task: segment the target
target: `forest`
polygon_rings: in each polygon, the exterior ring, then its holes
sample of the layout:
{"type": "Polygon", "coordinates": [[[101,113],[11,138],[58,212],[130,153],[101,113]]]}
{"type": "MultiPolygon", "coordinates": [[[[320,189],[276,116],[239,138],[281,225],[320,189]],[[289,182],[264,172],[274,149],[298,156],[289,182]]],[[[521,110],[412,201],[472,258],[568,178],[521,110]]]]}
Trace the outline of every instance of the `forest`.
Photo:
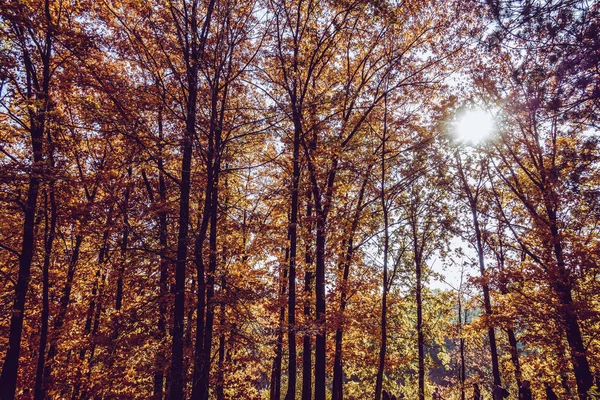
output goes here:
{"type": "Polygon", "coordinates": [[[529,381],[534,399],[598,400],[600,367],[600,1],[587,0],[0,0],[0,399],[107,399],[424,400],[478,400],[475,384],[487,400],[496,385],[507,389],[512,400],[529,381]]]}

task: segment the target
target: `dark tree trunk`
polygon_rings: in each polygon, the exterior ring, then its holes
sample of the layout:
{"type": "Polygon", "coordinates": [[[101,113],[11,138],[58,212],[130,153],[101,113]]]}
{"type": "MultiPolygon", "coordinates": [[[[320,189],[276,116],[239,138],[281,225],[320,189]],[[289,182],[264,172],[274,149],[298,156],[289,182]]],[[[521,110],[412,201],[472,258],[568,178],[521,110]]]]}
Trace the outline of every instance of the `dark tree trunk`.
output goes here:
{"type": "Polygon", "coordinates": [[[550,199],[546,199],[546,210],[550,224],[554,254],[556,261],[557,274],[553,287],[559,298],[560,306],[559,310],[565,331],[570,353],[571,361],[577,384],[578,394],[580,400],[586,400],[588,391],[593,383],[593,378],[587,358],[587,352],[583,340],[576,311],[573,306],[572,289],[563,254],[562,237],[558,228],[556,207],[553,207],[548,204],[555,204],[550,199]]]}
{"type": "Polygon", "coordinates": [[[461,392],[461,400],[465,400],[465,387],[466,373],[465,356],[464,347],[465,341],[463,335],[463,320],[466,324],[467,314],[467,309],[464,310],[464,321],[462,315],[462,293],[460,293],[458,300],[458,319],[460,335],[460,339],[459,343],[460,349],[460,369],[459,376],[461,392]]]}
{"type": "MultiPolygon", "coordinates": [[[[312,283],[313,275],[311,270],[313,261],[311,251],[310,239],[312,239],[312,231],[313,225],[311,220],[312,216],[311,190],[307,190],[306,218],[308,222],[307,236],[305,248],[305,263],[304,286],[304,305],[303,312],[305,320],[305,324],[309,325],[311,320],[311,303],[312,283]]],[[[312,371],[311,336],[308,329],[303,335],[302,386],[302,392],[301,396],[302,400],[310,400],[312,393],[312,371]]]]}
{"type": "MultiPolygon", "coordinates": [[[[186,126],[182,143],[182,155],[179,208],[179,226],[177,244],[177,257],[175,267],[175,283],[171,364],[170,389],[170,400],[180,400],[184,398],[184,387],[183,344],[185,311],[185,290],[187,249],[189,242],[189,227],[191,172],[192,151],[193,143],[196,138],[196,119],[198,88],[199,61],[203,54],[205,42],[211,17],[212,8],[210,4],[199,39],[197,34],[198,30],[198,2],[193,0],[190,10],[186,10],[184,26],[178,26],[178,28],[190,35],[192,40],[183,47],[183,56],[186,62],[186,81],[187,85],[186,108],[186,126]]],[[[177,25],[179,12],[171,4],[171,13],[177,25]]],[[[185,1],[183,7],[189,7],[185,1]]],[[[209,3],[214,5],[214,0],[209,3]]]]}
{"type": "Polygon", "coordinates": [[[283,347],[283,335],[285,319],[285,310],[284,299],[286,295],[287,281],[287,270],[289,254],[289,249],[286,248],[285,256],[285,260],[282,266],[282,273],[280,277],[281,286],[279,300],[280,305],[279,316],[279,321],[275,351],[275,356],[273,363],[270,384],[270,400],[280,400],[281,394],[281,370],[283,347]]]}
{"type": "Polygon", "coordinates": [[[44,254],[44,259],[42,269],[42,286],[42,306],[41,325],[40,340],[36,374],[34,394],[34,400],[44,400],[46,394],[43,379],[43,374],[45,363],[46,348],[48,336],[49,308],[49,273],[50,259],[56,230],[57,210],[54,189],[54,183],[52,182],[49,187],[50,215],[50,220],[48,223],[48,198],[46,198],[45,207],[45,220],[46,218],[44,241],[45,245],[44,254]]]}
{"type": "MultiPolygon", "coordinates": [[[[417,316],[417,335],[418,357],[418,400],[425,400],[425,383],[424,348],[423,320],[422,311],[422,262],[419,255],[415,257],[416,276],[416,294],[417,316]]],[[[415,243],[415,249],[417,246],[415,243]]]]}
{"type": "Polygon", "coordinates": [[[225,324],[226,320],[225,315],[225,302],[226,280],[223,276],[221,282],[221,292],[220,307],[219,314],[220,312],[219,320],[221,331],[219,337],[218,364],[217,377],[217,381],[216,394],[217,400],[225,400],[224,389],[224,372],[225,350],[225,324]]]}
{"type": "Polygon", "coordinates": [[[316,288],[316,319],[318,326],[318,330],[316,335],[315,354],[315,400],[325,400],[326,396],[325,383],[326,385],[326,323],[325,282],[325,244],[326,240],[325,235],[325,216],[319,214],[317,218],[316,237],[316,268],[315,272],[316,288]]]}
{"type": "MultiPolygon", "coordinates": [[[[488,317],[491,317],[493,313],[489,291],[489,287],[485,278],[485,264],[484,259],[482,238],[478,220],[477,206],[474,200],[471,203],[471,208],[476,239],[479,266],[481,275],[484,280],[482,286],[485,312],[488,317]]],[[[490,326],[488,329],[488,333],[492,363],[492,368],[494,383],[496,385],[501,385],[501,380],[496,340],[494,327],[490,326]]]]}
{"type": "Polygon", "coordinates": [[[385,187],[386,171],[385,164],[386,148],[387,118],[387,102],[386,104],[384,118],[384,128],[382,140],[381,151],[381,205],[383,214],[384,230],[383,267],[382,290],[381,323],[381,338],[378,365],[378,370],[376,378],[375,395],[375,400],[380,400],[381,396],[383,381],[383,377],[385,366],[385,359],[387,347],[387,305],[388,283],[388,263],[389,241],[389,218],[385,187]]]}
{"type": "Polygon", "coordinates": [[[179,213],[179,223],[177,253],[177,257],[175,269],[175,284],[173,330],[172,345],[170,398],[174,400],[184,399],[183,392],[183,343],[184,327],[186,267],[189,225],[190,174],[192,153],[192,145],[195,135],[195,116],[197,88],[195,73],[189,74],[194,76],[189,83],[188,114],[185,136],[183,141],[180,190],[179,213]]]}
{"type": "MultiPolygon", "coordinates": [[[[205,359],[210,356],[204,352],[205,315],[206,301],[206,284],[204,254],[204,245],[207,235],[208,226],[211,214],[212,206],[212,197],[214,181],[212,163],[207,163],[207,183],[199,232],[196,238],[195,247],[196,278],[198,282],[197,301],[196,312],[197,310],[195,345],[193,382],[192,391],[192,399],[200,399],[202,389],[199,386],[202,381],[202,369],[206,363],[205,359]]],[[[211,145],[208,152],[208,160],[214,159],[214,150],[211,145]]]]}
{"type": "Polygon", "coordinates": [[[290,243],[290,250],[288,276],[288,383],[288,390],[286,396],[286,400],[295,400],[296,396],[296,381],[297,367],[296,359],[297,355],[296,346],[296,324],[295,320],[296,306],[296,269],[298,212],[299,194],[300,163],[299,156],[301,133],[301,126],[299,122],[299,116],[295,116],[293,146],[293,169],[291,193],[291,202],[290,223],[288,231],[288,236],[290,243]]]}
{"type": "Polygon", "coordinates": [[[210,203],[209,253],[208,274],[206,281],[206,314],[204,334],[204,342],[202,351],[201,368],[201,378],[199,383],[200,395],[199,400],[208,400],[209,392],[211,353],[213,336],[214,314],[215,302],[214,304],[215,282],[215,278],[217,263],[217,232],[219,201],[218,197],[219,189],[219,184],[221,148],[222,121],[225,110],[226,92],[223,96],[220,110],[217,110],[217,95],[213,94],[212,112],[213,118],[211,122],[213,134],[209,137],[209,147],[214,146],[214,159],[210,160],[212,172],[212,189],[210,203]],[[210,143],[213,139],[215,143],[210,143]]]}
{"type": "Polygon", "coordinates": [[[508,327],[507,334],[510,348],[511,360],[515,369],[515,376],[518,387],[522,386],[521,385],[522,374],[521,372],[516,337],[513,329],[508,327]]]}
{"type": "Polygon", "coordinates": [[[167,191],[163,168],[162,146],[163,132],[162,112],[159,112],[158,118],[159,136],[160,141],[158,162],[160,210],[158,214],[158,226],[160,267],[159,290],[158,302],[159,312],[157,326],[156,338],[159,344],[159,348],[156,355],[155,366],[153,381],[153,400],[162,400],[163,396],[163,387],[167,358],[163,347],[163,343],[166,339],[167,335],[167,298],[169,287],[168,283],[169,279],[168,272],[169,268],[168,253],[168,228],[167,213],[165,209],[167,198],[167,191]]]}

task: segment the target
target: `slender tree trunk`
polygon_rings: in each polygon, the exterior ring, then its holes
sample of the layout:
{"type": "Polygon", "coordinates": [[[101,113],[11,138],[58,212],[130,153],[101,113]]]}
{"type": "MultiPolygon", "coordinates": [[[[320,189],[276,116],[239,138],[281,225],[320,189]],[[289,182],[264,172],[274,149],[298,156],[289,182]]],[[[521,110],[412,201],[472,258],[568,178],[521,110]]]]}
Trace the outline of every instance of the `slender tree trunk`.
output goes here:
{"type": "Polygon", "coordinates": [[[522,374],[521,372],[516,337],[513,328],[507,328],[507,334],[510,348],[511,360],[515,369],[515,376],[517,384],[520,388],[521,384],[522,374]]]}
{"type": "MultiPolygon", "coordinates": [[[[214,181],[212,163],[208,161],[207,166],[207,182],[199,232],[196,238],[195,247],[196,278],[198,282],[197,301],[197,311],[194,362],[194,370],[192,392],[192,399],[200,399],[202,390],[199,386],[202,381],[202,369],[206,363],[205,359],[210,356],[204,352],[205,315],[206,307],[206,284],[204,254],[204,244],[206,239],[212,206],[212,197],[214,181]]],[[[214,146],[210,145],[208,152],[208,160],[214,159],[214,146]]]]}
{"type": "Polygon", "coordinates": [[[158,216],[159,227],[158,225],[160,267],[159,290],[158,302],[159,312],[157,326],[156,338],[159,344],[159,348],[156,355],[153,382],[153,400],[163,400],[163,387],[167,358],[164,349],[163,343],[166,339],[167,335],[167,297],[169,288],[168,279],[169,262],[167,257],[168,249],[168,228],[167,213],[165,209],[167,198],[167,191],[163,168],[162,144],[163,138],[163,125],[162,112],[159,112],[158,118],[159,136],[160,145],[159,150],[158,166],[159,174],[159,187],[160,209],[158,216]]]}
{"type": "MultiPolygon", "coordinates": [[[[478,215],[477,206],[475,200],[471,200],[470,203],[476,239],[479,267],[482,278],[485,278],[485,268],[482,237],[478,220],[478,215]]],[[[489,326],[488,331],[492,363],[492,368],[494,383],[496,385],[501,385],[501,379],[495,332],[494,326],[489,326]]],[[[491,317],[493,313],[489,291],[489,287],[485,279],[482,285],[485,312],[488,317],[491,317]]]]}
{"type": "Polygon", "coordinates": [[[289,253],[289,249],[286,248],[285,256],[285,260],[282,266],[282,275],[280,278],[281,286],[279,300],[280,305],[279,318],[279,322],[275,352],[275,357],[273,362],[270,386],[270,400],[280,400],[281,392],[281,370],[283,347],[283,334],[285,319],[285,310],[284,299],[286,295],[287,281],[287,272],[289,253]]]}
{"type": "Polygon", "coordinates": [[[49,270],[51,255],[56,228],[57,210],[54,188],[54,183],[51,181],[49,189],[50,213],[50,220],[48,223],[48,198],[46,198],[45,209],[45,233],[44,237],[45,249],[42,271],[43,278],[42,285],[42,304],[41,327],[40,340],[36,374],[34,394],[34,400],[44,400],[46,395],[43,383],[43,374],[45,363],[46,348],[48,336],[49,308],[49,270]]]}
{"type": "MultiPolygon", "coordinates": [[[[307,236],[305,248],[305,263],[304,286],[304,306],[303,311],[306,325],[309,325],[311,320],[311,303],[312,283],[313,275],[311,270],[313,261],[312,258],[310,240],[312,232],[312,208],[311,191],[310,188],[307,192],[306,217],[308,223],[307,236]]],[[[311,338],[310,331],[307,329],[303,336],[303,349],[302,372],[302,392],[301,396],[302,400],[310,400],[312,393],[312,369],[311,338]]]]}
{"type": "MultiPolygon", "coordinates": [[[[170,388],[170,400],[182,400],[184,396],[183,388],[184,388],[183,348],[185,301],[185,288],[187,249],[189,238],[189,220],[190,176],[193,142],[196,137],[196,120],[198,84],[199,60],[203,57],[205,44],[209,29],[215,0],[210,0],[205,20],[199,35],[198,16],[198,2],[193,0],[189,12],[185,12],[186,17],[185,26],[179,26],[192,36],[191,42],[183,49],[187,67],[186,74],[187,81],[186,126],[183,141],[180,192],[178,246],[177,244],[177,258],[175,270],[175,292],[174,301],[170,388]]],[[[172,5],[171,12],[176,21],[178,18],[178,12],[172,5]]],[[[188,7],[185,1],[183,6],[188,7]]]]}
{"type": "Polygon", "coordinates": [[[416,264],[416,292],[417,314],[417,334],[418,356],[418,396],[419,400],[425,400],[424,387],[424,378],[425,374],[424,359],[424,340],[423,329],[422,306],[422,271],[420,259],[416,264]]]}
{"type": "Polygon", "coordinates": [[[183,140],[183,153],[181,171],[179,212],[179,224],[177,254],[177,259],[175,269],[175,288],[171,366],[171,389],[170,398],[174,400],[183,399],[183,343],[184,327],[186,267],[189,225],[190,174],[192,153],[192,145],[195,135],[195,118],[197,87],[195,76],[190,83],[188,103],[188,117],[185,136],[183,140]]]}
{"type": "Polygon", "coordinates": [[[383,267],[382,290],[381,323],[381,338],[378,365],[378,370],[376,378],[375,395],[375,400],[380,400],[382,391],[384,368],[385,370],[385,359],[387,347],[387,305],[388,283],[388,263],[389,241],[389,219],[388,210],[385,187],[386,178],[385,171],[386,173],[385,160],[386,153],[387,113],[387,101],[384,116],[384,126],[381,149],[381,205],[383,214],[384,230],[383,267]]]}
{"type": "Polygon", "coordinates": [[[296,323],[295,319],[296,307],[296,271],[297,237],[298,212],[299,194],[300,163],[299,156],[301,133],[301,126],[299,122],[295,122],[293,144],[293,169],[291,193],[291,203],[290,224],[288,230],[288,235],[290,243],[289,269],[288,272],[288,344],[288,390],[286,396],[286,400],[295,400],[296,394],[296,383],[297,367],[296,359],[297,355],[296,346],[296,323]]]}
{"type": "Polygon", "coordinates": [[[217,377],[217,381],[216,394],[217,400],[225,400],[224,389],[224,371],[225,349],[225,302],[226,281],[225,277],[222,277],[221,282],[221,301],[219,313],[220,313],[219,320],[221,331],[219,337],[218,364],[217,377]]]}
{"type": "MultiPolygon", "coordinates": [[[[460,293],[458,300],[458,318],[460,337],[459,345],[460,347],[460,371],[459,375],[461,392],[461,400],[465,400],[465,391],[466,369],[465,360],[464,345],[465,343],[463,335],[463,330],[462,307],[462,293],[460,293]]],[[[464,309],[465,315],[464,321],[466,324],[467,311],[468,310],[464,309]]]]}
{"type": "MultiPolygon", "coordinates": [[[[478,192],[473,193],[464,173],[460,156],[457,150],[455,156],[459,174],[463,187],[464,192],[467,198],[472,216],[473,227],[475,235],[478,261],[481,277],[483,278],[482,289],[484,300],[484,307],[486,315],[489,319],[493,313],[489,291],[489,286],[485,277],[486,270],[485,267],[483,243],[478,217],[477,200],[478,192]]],[[[495,331],[494,326],[488,327],[488,334],[490,345],[490,350],[492,362],[492,368],[494,385],[501,385],[501,377],[500,373],[495,331]]]]}
{"type": "MultiPolygon", "coordinates": [[[[213,181],[212,186],[210,216],[209,241],[209,252],[208,276],[206,280],[206,314],[205,327],[201,373],[201,379],[199,384],[200,392],[200,400],[208,400],[209,392],[211,354],[213,334],[214,316],[214,307],[215,278],[217,263],[217,231],[219,202],[218,198],[219,188],[220,162],[221,142],[221,133],[222,120],[224,109],[224,105],[222,103],[220,113],[221,120],[214,131],[214,144],[215,154],[212,163],[212,177],[213,181]]],[[[216,117],[218,115],[216,106],[217,102],[216,96],[213,96],[213,108],[212,115],[216,117]]],[[[222,100],[225,103],[225,93],[222,100]]],[[[212,124],[218,124],[213,120],[212,124]]]]}
{"type": "Polygon", "coordinates": [[[316,284],[316,319],[318,326],[315,348],[315,400],[325,400],[326,396],[325,386],[326,372],[326,323],[325,282],[325,218],[322,214],[317,217],[316,238],[316,268],[315,272],[316,284]]]}

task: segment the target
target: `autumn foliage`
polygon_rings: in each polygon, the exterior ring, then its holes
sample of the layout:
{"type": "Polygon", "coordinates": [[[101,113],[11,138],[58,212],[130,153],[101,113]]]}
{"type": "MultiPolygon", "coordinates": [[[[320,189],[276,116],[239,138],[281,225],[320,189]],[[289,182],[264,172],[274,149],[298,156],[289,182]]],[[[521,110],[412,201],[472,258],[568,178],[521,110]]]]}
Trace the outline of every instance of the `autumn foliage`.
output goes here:
{"type": "Polygon", "coordinates": [[[0,0],[0,399],[304,399],[428,399],[437,385],[446,399],[471,399],[473,382],[488,396],[495,382],[516,395],[523,380],[530,380],[537,399],[551,390],[560,398],[585,400],[600,370],[600,6],[591,1],[523,1],[185,0],[0,0]],[[481,109],[494,120],[491,134],[478,143],[466,143],[456,136],[461,114],[481,109]]]}

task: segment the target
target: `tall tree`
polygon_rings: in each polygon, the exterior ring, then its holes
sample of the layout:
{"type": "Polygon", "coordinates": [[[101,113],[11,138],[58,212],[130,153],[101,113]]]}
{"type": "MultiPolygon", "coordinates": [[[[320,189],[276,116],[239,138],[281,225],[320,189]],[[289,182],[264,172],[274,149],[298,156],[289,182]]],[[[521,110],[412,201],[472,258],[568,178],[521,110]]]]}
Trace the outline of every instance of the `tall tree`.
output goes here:
{"type": "MultiPolygon", "coordinates": [[[[21,97],[20,101],[25,105],[16,114],[11,112],[15,124],[19,125],[29,133],[30,146],[29,181],[23,216],[23,228],[19,256],[19,266],[17,280],[14,290],[14,301],[11,315],[9,341],[0,376],[0,398],[8,400],[15,397],[26,298],[29,285],[31,266],[36,247],[35,235],[36,225],[36,215],[39,190],[43,180],[45,161],[43,151],[48,115],[51,110],[51,89],[53,61],[53,50],[56,30],[60,22],[52,10],[50,0],[46,0],[30,8],[18,3],[3,7],[0,18],[3,23],[1,34],[4,42],[14,46],[12,53],[18,56],[19,61],[11,63],[16,67],[2,72],[8,77],[16,95],[21,97]]],[[[3,108],[8,106],[4,103],[3,108]]]]}

